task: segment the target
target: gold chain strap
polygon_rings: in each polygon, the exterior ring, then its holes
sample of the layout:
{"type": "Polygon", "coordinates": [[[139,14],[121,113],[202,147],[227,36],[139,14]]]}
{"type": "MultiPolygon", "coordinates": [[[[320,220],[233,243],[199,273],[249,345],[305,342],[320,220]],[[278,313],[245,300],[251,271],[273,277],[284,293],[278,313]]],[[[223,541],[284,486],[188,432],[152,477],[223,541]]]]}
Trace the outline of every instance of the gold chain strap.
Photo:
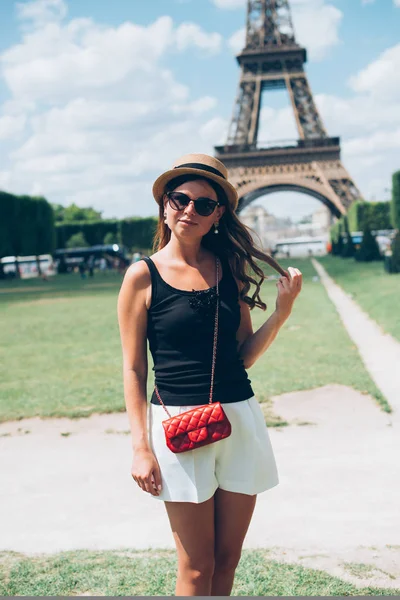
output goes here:
{"type": "MultiPolygon", "coordinates": [[[[216,356],[217,340],[218,327],[219,305],[219,260],[216,256],[216,277],[217,299],[215,317],[214,335],[213,342],[213,356],[212,360],[211,381],[209,404],[213,403],[212,402],[213,388],[216,356]]],[[[157,386],[155,384],[154,388],[158,399],[170,418],[172,417],[163,402],[159,394],[157,386]]]]}

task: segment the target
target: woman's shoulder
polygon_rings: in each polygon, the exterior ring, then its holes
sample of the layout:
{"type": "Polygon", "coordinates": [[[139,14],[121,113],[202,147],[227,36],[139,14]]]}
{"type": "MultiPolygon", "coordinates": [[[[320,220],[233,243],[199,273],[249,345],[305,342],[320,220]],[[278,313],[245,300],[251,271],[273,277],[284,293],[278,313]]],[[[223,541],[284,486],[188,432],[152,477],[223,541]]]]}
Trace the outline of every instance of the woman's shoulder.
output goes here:
{"type": "Polygon", "coordinates": [[[130,265],[126,271],[124,277],[124,287],[129,290],[130,294],[135,295],[139,293],[145,294],[146,300],[146,307],[148,308],[149,304],[148,297],[151,287],[151,275],[145,260],[138,260],[130,265]]]}

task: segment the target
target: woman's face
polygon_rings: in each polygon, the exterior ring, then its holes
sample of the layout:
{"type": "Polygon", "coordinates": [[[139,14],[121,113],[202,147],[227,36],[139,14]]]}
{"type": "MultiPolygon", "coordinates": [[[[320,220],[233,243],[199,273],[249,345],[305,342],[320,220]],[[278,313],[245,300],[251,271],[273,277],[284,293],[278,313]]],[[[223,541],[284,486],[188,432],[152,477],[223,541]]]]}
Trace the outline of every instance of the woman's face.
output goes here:
{"type": "MultiPolygon", "coordinates": [[[[176,210],[171,207],[166,195],[164,195],[164,213],[167,215],[165,219],[168,226],[177,236],[189,236],[202,237],[207,234],[214,224],[218,222],[225,210],[225,206],[217,206],[211,215],[207,216],[202,216],[197,213],[193,202],[191,202],[182,210],[176,210]],[[189,222],[193,224],[185,224],[184,221],[189,222]]],[[[180,185],[172,191],[186,194],[190,199],[194,200],[200,197],[205,197],[215,201],[219,200],[218,199],[216,192],[206,181],[200,180],[189,181],[180,185]]]]}

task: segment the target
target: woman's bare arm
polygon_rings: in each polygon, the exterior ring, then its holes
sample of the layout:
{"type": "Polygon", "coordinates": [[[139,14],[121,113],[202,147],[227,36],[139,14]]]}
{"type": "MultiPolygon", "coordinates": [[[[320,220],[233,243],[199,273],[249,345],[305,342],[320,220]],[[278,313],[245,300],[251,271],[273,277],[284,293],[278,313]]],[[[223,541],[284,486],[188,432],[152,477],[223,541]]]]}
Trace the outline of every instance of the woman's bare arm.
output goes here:
{"type": "Polygon", "coordinates": [[[161,476],[158,462],[149,444],[147,426],[147,378],[148,372],[147,349],[147,314],[146,297],[151,281],[149,271],[145,261],[139,261],[130,266],[126,272],[118,297],[118,317],[123,357],[123,377],[125,402],[130,424],[132,444],[134,454],[131,472],[132,477],[143,490],[154,495],[158,495],[161,488],[161,476]]]}
{"type": "Polygon", "coordinates": [[[123,358],[123,377],[125,402],[130,424],[133,449],[149,448],[147,437],[147,380],[148,372],[147,349],[147,320],[146,291],[149,285],[150,277],[147,265],[142,261],[131,265],[126,272],[118,297],[118,318],[123,358]]]}
{"type": "Polygon", "coordinates": [[[276,304],[276,309],[262,326],[254,333],[253,332],[249,306],[241,300],[239,300],[241,312],[241,320],[239,328],[236,335],[238,343],[239,354],[243,361],[244,367],[247,369],[251,367],[261,355],[265,352],[275,339],[280,329],[284,323],[290,316],[294,302],[301,290],[302,282],[302,273],[297,269],[290,267],[288,272],[289,278],[284,277],[280,277],[277,283],[278,293],[276,304]]]}

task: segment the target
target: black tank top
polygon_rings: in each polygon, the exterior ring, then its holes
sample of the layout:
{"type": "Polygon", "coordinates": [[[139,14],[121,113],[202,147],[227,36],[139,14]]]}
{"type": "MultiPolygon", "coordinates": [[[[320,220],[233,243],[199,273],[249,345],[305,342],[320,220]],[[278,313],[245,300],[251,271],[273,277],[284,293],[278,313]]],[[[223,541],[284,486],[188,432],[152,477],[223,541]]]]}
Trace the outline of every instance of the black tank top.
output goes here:
{"type": "MultiPolygon", "coordinates": [[[[164,404],[179,406],[205,404],[209,402],[216,300],[216,286],[202,291],[187,291],[174,288],[162,279],[154,263],[148,256],[143,257],[150,270],[152,286],[152,297],[148,315],[147,337],[154,364],[155,381],[164,404]]],[[[223,276],[219,283],[220,304],[219,309],[219,321],[213,392],[213,401],[228,402],[238,402],[252,397],[254,393],[242,360],[238,353],[236,335],[240,322],[239,291],[227,260],[221,257],[223,276]]],[[[154,389],[150,403],[161,405],[154,389]]]]}

